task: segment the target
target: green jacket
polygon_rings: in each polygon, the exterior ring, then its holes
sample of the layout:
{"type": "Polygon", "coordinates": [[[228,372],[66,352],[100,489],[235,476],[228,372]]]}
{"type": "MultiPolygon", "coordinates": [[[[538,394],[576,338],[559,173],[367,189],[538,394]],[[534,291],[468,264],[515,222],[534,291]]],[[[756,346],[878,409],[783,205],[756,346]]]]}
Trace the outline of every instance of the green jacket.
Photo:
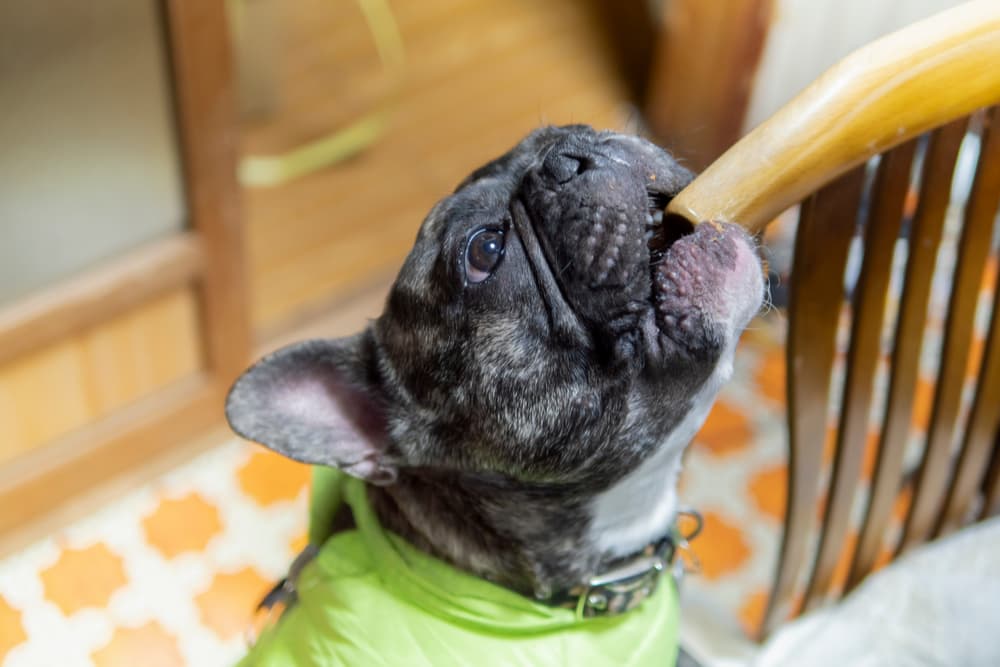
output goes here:
{"type": "Polygon", "coordinates": [[[673,666],[677,653],[678,605],[676,590],[669,574],[652,596],[635,609],[618,616],[579,619],[573,610],[544,605],[461,571],[418,550],[394,534],[383,530],[369,504],[363,482],[330,469],[315,469],[309,539],[322,546],[316,558],[302,569],[297,581],[298,601],[264,632],[239,666],[298,667],[345,665],[353,667],[404,665],[408,667],[493,666],[673,666]],[[351,506],[357,529],[328,536],[326,531],[338,506],[345,501],[351,506]]]}

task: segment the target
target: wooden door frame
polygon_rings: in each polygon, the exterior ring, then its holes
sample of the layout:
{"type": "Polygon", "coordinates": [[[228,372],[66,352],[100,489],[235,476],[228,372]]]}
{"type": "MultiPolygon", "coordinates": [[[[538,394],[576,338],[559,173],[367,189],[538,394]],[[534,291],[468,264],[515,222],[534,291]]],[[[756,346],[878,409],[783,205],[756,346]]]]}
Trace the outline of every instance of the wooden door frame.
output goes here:
{"type": "Polygon", "coordinates": [[[646,97],[643,107],[645,119],[655,138],[695,171],[701,171],[741,137],[757,71],[764,49],[774,10],[775,0],[667,0],[664,5],[657,39],[653,54],[646,97]]]}
{"type": "Polygon", "coordinates": [[[235,97],[236,85],[223,0],[161,0],[188,214],[187,229],[0,310],[0,364],[117,316],[169,291],[187,287],[198,294],[200,339],[203,349],[203,371],[0,466],[0,536],[24,526],[76,496],[136,467],[221,422],[225,390],[249,360],[251,348],[245,258],[236,169],[238,134],[235,97]]]}

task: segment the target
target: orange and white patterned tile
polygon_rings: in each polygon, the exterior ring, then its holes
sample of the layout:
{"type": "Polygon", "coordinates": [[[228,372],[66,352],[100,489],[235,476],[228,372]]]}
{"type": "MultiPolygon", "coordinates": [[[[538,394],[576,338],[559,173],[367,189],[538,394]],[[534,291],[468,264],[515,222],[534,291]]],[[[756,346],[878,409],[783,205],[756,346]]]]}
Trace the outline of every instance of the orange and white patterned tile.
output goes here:
{"type": "Polygon", "coordinates": [[[0,562],[0,662],[4,667],[43,666],[225,665],[234,662],[244,650],[244,634],[256,602],[285,571],[294,554],[293,546],[305,530],[307,470],[255,447],[232,440],[203,455],[60,533],[0,562]]]}

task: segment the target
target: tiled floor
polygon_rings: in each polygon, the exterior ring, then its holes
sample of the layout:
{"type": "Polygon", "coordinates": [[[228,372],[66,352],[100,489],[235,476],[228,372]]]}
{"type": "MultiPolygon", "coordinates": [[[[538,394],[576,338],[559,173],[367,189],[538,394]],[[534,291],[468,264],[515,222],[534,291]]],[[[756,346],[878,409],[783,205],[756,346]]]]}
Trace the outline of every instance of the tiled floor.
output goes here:
{"type": "Polygon", "coordinates": [[[249,615],[257,601],[304,543],[306,469],[236,440],[225,443],[88,518],[0,563],[0,664],[15,666],[121,665],[125,666],[226,665],[241,653],[249,615]]]}

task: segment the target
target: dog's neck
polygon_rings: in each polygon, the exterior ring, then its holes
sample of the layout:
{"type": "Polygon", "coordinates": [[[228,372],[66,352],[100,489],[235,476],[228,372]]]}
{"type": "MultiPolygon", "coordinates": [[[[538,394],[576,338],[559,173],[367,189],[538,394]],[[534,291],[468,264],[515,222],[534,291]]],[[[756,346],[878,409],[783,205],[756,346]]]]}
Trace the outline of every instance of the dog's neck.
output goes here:
{"type": "MultiPolygon", "coordinates": [[[[419,548],[445,560],[461,569],[528,595],[544,597],[553,592],[571,588],[604,569],[606,565],[621,555],[592,540],[591,528],[594,524],[594,504],[599,492],[579,486],[557,488],[527,485],[516,481],[408,470],[390,487],[370,487],[369,496],[382,524],[419,548]]],[[[647,540],[651,543],[666,533],[671,524],[672,514],[662,531],[647,540]]],[[[675,490],[664,488],[672,507],[675,490]]],[[[634,515],[635,521],[645,523],[642,513],[634,515]]]]}
{"type": "Polygon", "coordinates": [[[505,478],[403,469],[395,485],[370,488],[370,497],[383,525],[422,549],[469,572],[530,595],[545,596],[551,592],[568,589],[603,571],[612,561],[636,552],[664,537],[672,528],[677,509],[676,489],[683,451],[703,424],[722,384],[732,376],[732,345],[713,373],[693,398],[688,412],[653,453],[610,486],[588,483],[558,487],[534,485],[505,478]]]}

